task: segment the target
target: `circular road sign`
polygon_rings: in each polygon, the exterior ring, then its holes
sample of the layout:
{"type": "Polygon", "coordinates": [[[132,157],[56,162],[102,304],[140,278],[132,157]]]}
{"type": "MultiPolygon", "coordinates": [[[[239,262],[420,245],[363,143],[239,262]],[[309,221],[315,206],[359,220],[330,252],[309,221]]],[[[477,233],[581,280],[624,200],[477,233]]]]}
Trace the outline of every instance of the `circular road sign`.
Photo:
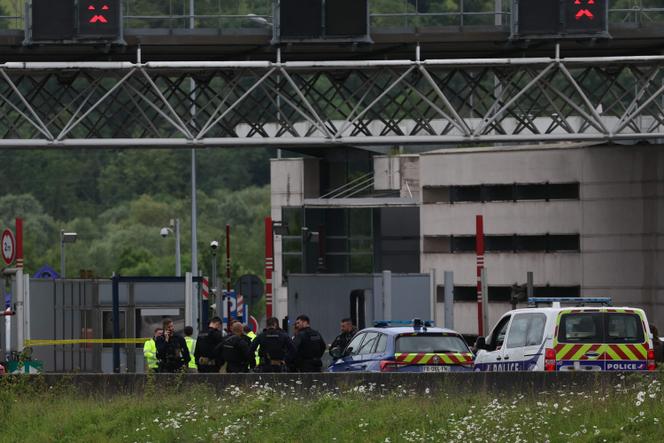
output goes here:
{"type": "Polygon", "coordinates": [[[251,305],[255,304],[263,296],[264,290],[262,281],[257,275],[248,274],[240,277],[235,284],[235,292],[244,296],[245,302],[251,305]]]}
{"type": "Polygon", "coordinates": [[[6,265],[10,265],[14,261],[16,249],[14,236],[11,230],[5,229],[2,234],[0,247],[2,250],[2,258],[6,265]]]}
{"type": "Polygon", "coordinates": [[[250,315],[249,318],[248,322],[248,326],[251,328],[254,333],[258,333],[259,326],[258,323],[257,319],[253,316],[250,315]]]}

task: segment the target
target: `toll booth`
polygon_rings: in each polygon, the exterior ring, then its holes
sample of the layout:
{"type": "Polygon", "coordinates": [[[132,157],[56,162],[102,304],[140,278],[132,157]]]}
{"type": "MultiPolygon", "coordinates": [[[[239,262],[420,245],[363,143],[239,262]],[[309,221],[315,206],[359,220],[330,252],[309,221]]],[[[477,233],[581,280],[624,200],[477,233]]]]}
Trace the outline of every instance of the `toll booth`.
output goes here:
{"type": "MultiPolygon", "coordinates": [[[[0,346],[2,350],[2,360],[14,361],[21,356],[40,362],[45,372],[114,372],[113,345],[108,339],[119,339],[119,372],[140,373],[145,371],[142,339],[152,337],[155,328],[161,326],[163,318],[170,318],[174,321],[176,332],[182,335],[191,306],[187,306],[187,277],[124,277],[118,284],[119,320],[119,337],[113,337],[113,281],[109,279],[74,279],[28,278],[24,304],[25,316],[25,328],[22,332],[25,347],[17,345],[19,333],[16,316],[12,316],[13,323],[10,329],[10,339],[8,343],[6,328],[0,328],[0,346]]],[[[197,300],[201,300],[198,290],[198,278],[193,278],[193,289],[197,300]]],[[[15,306],[15,284],[12,288],[10,304],[15,306]]],[[[194,330],[199,331],[198,318],[194,318],[194,330]]]]}

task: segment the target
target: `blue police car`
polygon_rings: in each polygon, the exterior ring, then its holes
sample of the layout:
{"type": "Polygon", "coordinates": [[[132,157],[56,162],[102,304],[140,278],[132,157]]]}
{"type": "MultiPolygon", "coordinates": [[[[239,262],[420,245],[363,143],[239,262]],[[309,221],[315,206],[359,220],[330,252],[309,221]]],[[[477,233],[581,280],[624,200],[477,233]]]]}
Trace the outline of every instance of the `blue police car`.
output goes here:
{"type": "Polygon", "coordinates": [[[474,355],[460,334],[450,329],[430,327],[431,323],[416,319],[412,321],[382,321],[374,322],[374,327],[364,329],[358,332],[344,350],[332,350],[331,354],[334,360],[327,370],[331,372],[364,371],[373,372],[433,372],[472,371],[474,355]],[[406,324],[410,326],[392,326],[406,324]]]}

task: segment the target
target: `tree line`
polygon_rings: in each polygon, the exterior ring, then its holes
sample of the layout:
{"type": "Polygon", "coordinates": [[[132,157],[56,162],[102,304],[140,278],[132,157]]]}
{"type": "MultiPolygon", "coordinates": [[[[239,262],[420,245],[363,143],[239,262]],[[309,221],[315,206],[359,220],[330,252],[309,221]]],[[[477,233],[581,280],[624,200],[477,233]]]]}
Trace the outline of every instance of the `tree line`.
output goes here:
{"type": "MultiPolygon", "coordinates": [[[[80,270],[91,270],[95,276],[108,277],[114,272],[123,275],[175,275],[175,244],[173,235],[161,238],[160,229],[169,224],[170,219],[179,218],[181,226],[181,256],[183,273],[191,268],[191,244],[190,151],[166,150],[114,150],[92,151],[62,150],[7,150],[0,154],[0,227],[13,227],[15,217],[24,218],[24,250],[26,271],[32,274],[44,264],[49,264],[59,272],[60,256],[60,229],[77,232],[77,242],[66,245],[67,277],[77,277],[80,270]]],[[[269,151],[261,149],[210,149],[197,151],[198,254],[199,268],[209,274],[211,257],[208,245],[212,239],[224,245],[225,224],[231,224],[232,265],[235,277],[245,273],[262,274],[264,250],[264,217],[270,213],[269,185],[269,151]]]]}

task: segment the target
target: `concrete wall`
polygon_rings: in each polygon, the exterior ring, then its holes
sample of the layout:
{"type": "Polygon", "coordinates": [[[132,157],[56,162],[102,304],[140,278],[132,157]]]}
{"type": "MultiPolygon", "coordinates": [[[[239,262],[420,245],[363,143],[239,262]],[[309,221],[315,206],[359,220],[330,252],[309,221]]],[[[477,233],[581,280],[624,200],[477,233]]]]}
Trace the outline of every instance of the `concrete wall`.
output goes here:
{"type": "Polygon", "coordinates": [[[387,156],[378,155],[374,157],[374,190],[392,190],[399,191],[400,197],[414,198],[415,200],[419,200],[420,192],[419,156],[415,155],[387,156]]]}
{"type": "MultiPolygon", "coordinates": [[[[421,235],[472,235],[475,231],[475,215],[483,214],[485,234],[536,234],[551,233],[580,235],[580,252],[526,253],[487,253],[485,259],[490,285],[506,285],[524,282],[528,271],[534,271],[534,285],[580,285],[583,296],[611,296],[615,303],[645,308],[651,321],[664,328],[664,279],[662,249],[664,238],[664,156],[660,146],[586,146],[566,145],[506,148],[445,150],[420,155],[420,181],[422,186],[473,185],[486,184],[580,182],[580,200],[527,201],[478,203],[435,203],[421,205],[421,235]]],[[[443,270],[453,270],[456,285],[475,285],[475,268],[474,253],[422,253],[421,266],[423,270],[436,269],[441,280],[443,270]]],[[[460,329],[476,330],[476,321],[469,315],[460,329]]],[[[458,317],[466,319],[465,308],[459,307],[456,311],[458,317]]]]}
{"type": "Polygon", "coordinates": [[[306,275],[290,274],[288,285],[288,310],[291,320],[304,313],[310,317],[313,329],[318,329],[329,344],[339,332],[339,322],[341,318],[350,317],[351,311],[350,295],[353,290],[363,290],[365,294],[365,323],[367,327],[371,326],[373,321],[379,319],[408,319],[417,318],[430,319],[434,316],[431,310],[431,295],[429,274],[391,274],[391,299],[387,300],[383,297],[384,291],[383,274],[326,274],[306,275]]]}
{"type": "MultiPolygon", "coordinates": [[[[282,221],[282,207],[299,207],[303,206],[305,198],[315,198],[320,196],[320,182],[319,178],[320,172],[318,159],[291,158],[287,159],[272,159],[271,164],[271,216],[273,221],[282,221]]],[[[282,318],[287,315],[287,297],[288,291],[286,286],[282,284],[283,267],[282,262],[282,247],[281,236],[275,235],[274,240],[273,303],[273,315],[277,317],[282,318]]]]}

